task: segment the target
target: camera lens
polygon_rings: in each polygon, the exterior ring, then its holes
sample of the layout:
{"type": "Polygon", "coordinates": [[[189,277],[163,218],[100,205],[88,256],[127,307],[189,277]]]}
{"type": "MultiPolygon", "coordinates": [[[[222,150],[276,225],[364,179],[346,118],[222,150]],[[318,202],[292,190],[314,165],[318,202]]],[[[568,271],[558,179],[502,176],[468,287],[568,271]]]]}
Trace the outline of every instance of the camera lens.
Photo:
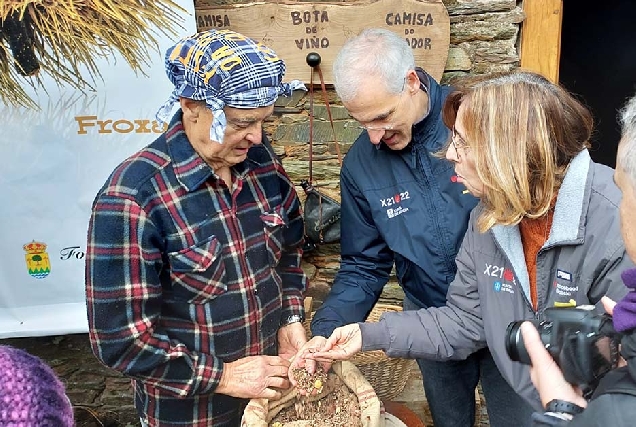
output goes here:
{"type": "Polygon", "coordinates": [[[520,327],[523,321],[518,321],[509,323],[505,336],[505,348],[511,360],[530,365],[531,361],[524,344],[520,329],[520,327]]]}

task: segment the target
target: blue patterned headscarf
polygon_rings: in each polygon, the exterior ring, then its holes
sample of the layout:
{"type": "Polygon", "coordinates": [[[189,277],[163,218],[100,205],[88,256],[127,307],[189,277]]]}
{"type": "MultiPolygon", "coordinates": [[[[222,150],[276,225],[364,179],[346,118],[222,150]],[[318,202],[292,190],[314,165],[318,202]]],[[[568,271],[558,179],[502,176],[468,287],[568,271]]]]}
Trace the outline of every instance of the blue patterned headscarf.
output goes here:
{"type": "Polygon", "coordinates": [[[280,94],[288,96],[295,89],[305,89],[303,84],[296,80],[289,83],[282,83],[286,68],[284,61],[278,57],[272,49],[240,34],[229,30],[210,30],[184,38],[166,51],[165,61],[166,73],[175,87],[170,97],[157,113],[157,119],[162,123],[168,122],[174,105],[180,97],[205,101],[207,107],[212,110],[214,117],[210,133],[211,139],[222,143],[227,122],[223,110],[224,106],[239,108],[257,108],[272,105],[280,94]]]}

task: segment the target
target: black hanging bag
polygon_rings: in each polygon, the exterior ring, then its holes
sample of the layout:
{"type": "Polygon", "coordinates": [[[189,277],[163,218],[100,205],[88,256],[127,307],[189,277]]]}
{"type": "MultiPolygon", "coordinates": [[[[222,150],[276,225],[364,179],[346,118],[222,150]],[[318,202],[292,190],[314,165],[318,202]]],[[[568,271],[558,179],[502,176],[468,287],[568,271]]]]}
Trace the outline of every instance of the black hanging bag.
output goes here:
{"type": "Polygon", "coordinates": [[[319,74],[322,92],[333,134],[340,166],[342,167],[342,158],[336,135],[322,72],[320,68],[320,56],[315,53],[309,53],[306,59],[312,70],[310,81],[310,93],[309,160],[309,180],[302,180],[301,185],[306,195],[304,206],[305,234],[306,242],[305,250],[311,250],[319,244],[340,242],[340,229],[341,207],[340,203],[315,188],[312,181],[313,175],[313,121],[314,117],[313,98],[313,71],[316,70],[319,74]]]}

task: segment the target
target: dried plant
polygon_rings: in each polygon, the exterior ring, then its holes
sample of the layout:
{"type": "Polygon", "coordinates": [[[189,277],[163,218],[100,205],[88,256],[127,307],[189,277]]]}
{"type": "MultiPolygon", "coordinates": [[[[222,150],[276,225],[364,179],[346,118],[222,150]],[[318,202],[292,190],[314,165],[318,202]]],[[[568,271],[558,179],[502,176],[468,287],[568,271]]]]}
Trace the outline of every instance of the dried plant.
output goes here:
{"type": "Polygon", "coordinates": [[[178,29],[183,29],[181,14],[184,10],[173,0],[1,0],[0,5],[0,100],[8,104],[38,108],[24,89],[24,84],[43,88],[39,75],[43,73],[49,74],[58,85],[66,84],[80,90],[91,89],[95,80],[101,78],[97,60],[102,58],[110,60],[117,51],[135,72],[144,74],[144,68],[148,63],[151,50],[158,51],[157,36],[162,34],[170,36],[177,34],[178,29]]]}

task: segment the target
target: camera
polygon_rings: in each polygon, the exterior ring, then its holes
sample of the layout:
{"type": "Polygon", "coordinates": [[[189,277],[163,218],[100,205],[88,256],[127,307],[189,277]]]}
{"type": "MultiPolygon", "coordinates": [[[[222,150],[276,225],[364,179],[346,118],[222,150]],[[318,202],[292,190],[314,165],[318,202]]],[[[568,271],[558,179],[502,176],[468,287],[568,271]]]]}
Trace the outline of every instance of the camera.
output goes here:
{"type": "MultiPolygon", "coordinates": [[[[596,314],[593,305],[575,307],[547,308],[544,312],[544,321],[531,321],[537,329],[544,345],[563,373],[564,377],[569,383],[586,388],[594,389],[605,374],[616,367],[619,357],[618,344],[621,336],[613,329],[612,318],[606,314],[596,314]]],[[[531,361],[523,340],[520,330],[520,326],[524,321],[516,321],[509,324],[506,333],[505,342],[506,350],[511,360],[530,365],[531,361]]]]}

